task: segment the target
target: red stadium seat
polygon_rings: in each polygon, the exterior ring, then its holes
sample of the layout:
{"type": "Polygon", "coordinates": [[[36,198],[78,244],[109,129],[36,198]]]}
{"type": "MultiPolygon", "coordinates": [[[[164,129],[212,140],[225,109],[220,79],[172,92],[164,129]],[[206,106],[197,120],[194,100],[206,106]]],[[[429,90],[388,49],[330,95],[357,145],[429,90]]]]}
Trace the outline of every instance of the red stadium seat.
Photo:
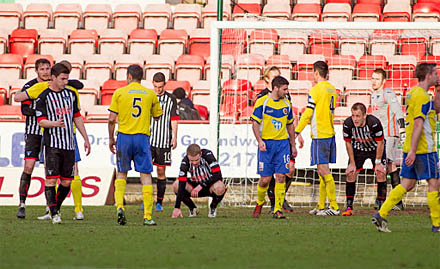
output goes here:
{"type": "Polygon", "coordinates": [[[179,87],[184,89],[188,98],[191,98],[191,86],[189,81],[184,81],[168,80],[165,85],[164,90],[170,93],[172,93],[175,89],[179,88],[179,87]]]}
{"type": "Polygon", "coordinates": [[[359,60],[361,56],[365,55],[368,41],[368,35],[363,36],[361,35],[362,36],[349,37],[345,37],[341,36],[339,41],[340,51],[339,49],[339,54],[344,55],[351,55],[355,56],[356,60],[359,60]]]}
{"type": "Polygon", "coordinates": [[[191,85],[194,85],[197,81],[202,79],[204,67],[204,60],[202,56],[196,55],[180,55],[177,60],[175,65],[176,79],[179,80],[185,80],[189,81],[191,85]]]}
{"type": "Polygon", "coordinates": [[[282,19],[289,20],[291,17],[291,10],[290,5],[287,1],[287,3],[269,3],[264,6],[262,16],[276,19],[282,19]]]}
{"type": "Polygon", "coordinates": [[[18,79],[21,77],[21,73],[23,64],[23,58],[21,55],[13,54],[1,54],[0,57],[0,78],[1,76],[3,82],[10,82],[18,79]]]}
{"type": "Polygon", "coordinates": [[[281,75],[285,77],[286,79],[290,80],[292,72],[292,65],[290,61],[290,59],[288,55],[272,55],[267,59],[266,64],[266,68],[271,66],[275,66],[279,68],[281,72],[281,75]]]}
{"type": "Polygon", "coordinates": [[[128,55],[125,54],[115,57],[115,63],[114,67],[115,79],[118,80],[123,80],[127,78],[127,73],[126,73],[128,66],[133,65],[131,64],[136,64],[142,67],[142,69],[144,65],[144,61],[135,55],[128,55]]]}
{"type": "Polygon", "coordinates": [[[37,30],[33,29],[15,29],[11,34],[9,41],[10,51],[12,53],[21,55],[26,60],[27,56],[35,53],[38,46],[38,34],[37,30]]]}
{"type": "Polygon", "coordinates": [[[188,41],[188,33],[184,30],[165,29],[161,32],[158,43],[158,49],[161,55],[166,55],[171,56],[175,61],[179,55],[184,54],[188,41]]]}
{"type": "Polygon", "coordinates": [[[209,120],[209,113],[208,108],[204,105],[198,104],[194,104],[194,107],[198,112],[201,117],[202,120],[209,120]]]}
{"type": "Polygon", "coordinates": [[[210,85],[209,81],[203,80],[198,80],[193,86],[193,88],[191,92],[191,100],[192,100],[194,104],[205,105],[208,107],[210,106],[210,85]]]}
{"type": "Polygon", "coordinates": [[[145,29],[154,29],[158,33],[162,32],[163,30],[167,29],[169,22],[171,19],[171,8],[169,4],[147,4],[145,8],[145,12],[143,14],[143,24],[145,29]]]}
{"type": "Polygon", "coordinates": [[[19,105],[14,106],[10,105],[1,105],[0,108],[0,120],[5,120],[9,121],[14,120],[22,120],[23,118],[21,111],[21,106],[19,105]]]}
{"type": "Polygon", "coordinates": [[[101,104],[104,105],[110,105],[112,96],[115,90],[119,88],[123,87],[127,85],[127,81],[125,80],[120,80],[122,81],[116,80],[106,80],[102,86],[100,98],[101,100],[101,104]]]}
{"type": "Polygon", "coordinates": [[[144,69],[145,73],[145,80],[150,81],[152,81],[154,74],[158,72],[162,72],[165,76],[166,80],[169,80],[174,72],[174,60],[172,57],[164,55],[151,55],[146,58],[144,69]]]}
{"type": "Polygon", "coordinates": [[[141,18],[142,10],[139,4],[117,4],[114,10],[113,17],[114,30],[115,28],[124,32],[128,35],[132,30],[138,28],[138,24],[141,18]]]}
{"type": "Polygon", "coordinates": [[[236,75],[237,79],[244,79],[249,80],[253,84],[260,80],[263,73],[264,63],[265,65],[265,59],[263,55],[259,54],[243,54],[238,57],[236,66],[237,70],[236,71],[236,75]]]}
{"type": "Polygon", "coordinates": [[[57,4],[54,14],[54,24],[55,28],[61,30],[65,31],[70,32],[78,28],[82,17],[82,9],[80,4],[57,4]]]}
{"type": "Polygon", "coordinates": [[[5,86],[0,86],[0,106],[6,105],[7,103],[8,91],[9,90],[4,87],[5,86]]]}
{"type": "Polygon", "coordinates": [[[251,82],[247,80],[241,79],[231,79],[225,81],[222,86],[222,95],[227,93],[230,94],[236,94],[243,95],[247,96],[249,100],[253,100],[255,93],[253,90],[251,82]]]}
{"type": "Polygon", "coordinates": [[[59,62],[63,60],[66,60],[70,62],[72,66],[72,69],[69,75],[69,78],[74,79],[79,79],[82,77],[84,62],[84,57],[80,55],[64,54],[60,55],[56,55],[55,58],[56,62],[59,62]]]}
{"type": "Polygon", "coordinates": [[[85,88],[78,90],[79,97],[81,109],[82,111],[83,109],[87,110],[96,105],[97,103],[98,97],[98,93],[97,89],[93,88],[86,88],[85,86],[85,88]]]}
{"type": "Polygon", "coordinates": [[[257,95],[259,93],[266,88],[266,82],[264,80],[261,80],[257,81],[254,85],[254,90],[257,95]]]}
{"type": "Polygon", "coordinates": [[[417,60],[415,56],[409,55],[397,55],[390,57],[389,61],[388,70],[388,79],[391,80],[401,80],[405,82],[406,82],[412,79],[414,74],[415,68],[417,64],[417,60]]]}
{"type": "Polygon", "coordinates": [[[112,79],[113,65],[113,61],[111,57],[107,55],[91,55],[86,58],[85,57],[84,74],[84,79],[95,79],[101,81],[112,79]]]}
{"type": "Polygon", "coordinates": [[[371,55],[384,55],[387,59],[391,56],[395,55],[397,50],[398,41],[401,33],[401,31],[397,30],[375,30],[371,36],[369,46],[371,55]]]}
{"type": "Polygon", "coordinates": [[[67,35],[64,31],[53,29],[48,29],[40,31],[40,37],[38,42],[39,44],[38,52],[41,54],[49,55],[49,54],[54,56],[64,54],[67,46],[67,35]]]}
{"type": "MultiPolygon", "coordinates": [[[[253,14],[259,16],[261,15],[261,6],[260,4],[248,3],[243,3],[245,4],[235,5],[232,14],[232,20],[236,21],[237,20],[244,20],[245,16],[249,14],[253,14]],[[245,13],[244,11],[245,10],[249,13],[245,13]]],[[[246,20],[250,20],[250,18],[248,16],[246,20]]]]}
{"type": "Polygon", "coordinates": [[[23,15],[24,28],[29,29],[35,29],[40,30],[49,28],[49,22],[52,21],[52,5],[47,3],[31,3],[27,5],[25,12],[24,11],[23,15]]]}
{"type": "Polygon", "coordinates": [[[0,28],[4,30],[9,33],[13,30],[19,28],[19,25],[22,17],[23,11],[22,5],[18,3],[0,3],[0,23],[1,27],[0,28]]]}
{"type": "Polygon", "coordinates": [[[173,20],[173,29],[181,29],[185,30],[189,32],[195,29],[200,25],[201,17],[201,6],[198,4],[179,4],[175,6],[174,11],[172,16],[173,20]]]}
{"type": "Polygon", "coordinates": [[[222,55],[232,55],[236,61],[238,55],[243,54],[245,49],[247,46],[247,34],[245,30],[243,29],[224,29],[222,35],[222,55]]]}
{"type": "Polygon", "coordinates": [[[189,54],[194,55],[198,55],[204,57],[204,60],[208,58],[210,54],[210,35],[209,30],[205,29],[195,29],[190,33],[189,44],[189,54]]]}
{"type": "MultiPolygon", "coordinates": [[[[202,19],[202,24],[203,28],[208,29],[209,29],[211,20],[212,21],[216,21],[217,19],[217,1],[209,1],[207,5],[203,8],[202,9],[202,15],[201,13],[202,19]]],[[[223,4],[223,20],[226,21],[230,20],[231,16],[231,6],[226,2],[228,1],[224,1],[223,4]]]]}
{"type": "Polygon", "coordinates": [[[112,20],[112,9],[111,5],[107,4],[88,4],[85,8],[83,15],[83,21],[85,29],[94,29],[98,31],[102,29],[107,29],[109,24],[112,20]]]}
{"type": "Polygon", "coordinates": [[[309,38],[309,42],[310,52],[312,54],[320,54],[325,56],[326,57],[331,57],[335,54],[336,48],[338,48],[339,47],[338,42],[338,37],[337,33],[331,33],[316,31],[311,34],[309,38]]]}
{"type": "Polygon", "coordinates": [[[157,42],[157,35],[156,30],[152,29],[134,29],[130,34],[128,41],[127,49],[129,54],[141,57],[145,57],[153,54],[156,52],[157,42]]]}
{"type": "Polygon", "coordinates": [[[299,21],[319,21],[321,17],[321,8],[320,4],[309,3],[305,3],[303,4],[299,3],[294,6],[292,13],[292,20],[299,21]]]}
{"type": "Polygon", "coordinates": [[[405,1],[390,1],[384,6],[383,13],[383,21],[389,21],[406,22],[411,21],[411,5],[408,3],[403,2],[405,1]]]}
{"type": "Polygon", "coordinates": [[[274,29],[259,29],[253,30],[250,34],[249,41],[249,45],[250,53],[263,55],[265,59],[274,54],[275,54],[276,50],[278,46],[278,32],[274,29]]]}
{"type": "Polygon", "coordinates": [[[72,31],[70,35],[68,43],[70,54],[73,54],[86,56],[90,55],[95,54],[98,41],[98,33],[94,30],[81,29],[77,29],[72,31]]]}
{"type": "Polygon", "coordinates": [[[350,21],[351,19],[351,4],[349,3],[331,3],[327,2],[327,3],[324,7],[322,13],[322,21],[330,22],[331,21],[350,21]]]}
{"type": "Polygon", "coordinates": [[[334,113],[334,121],[337,123],[342,123],[346,120],[345,119],[351,116],[351,107],[343,106],[338,106],[340,107],[336,107],[334,113]]]}
{"type": "Polygon", "coordinates": [[[363,80],[370,80],[372,74],[375,69],[381,68],[385,70],[387,69],[387,64],[385,56],[381,55],[365,55],[360,58],[360,59],[358,63],[358,79],[363,80]]]}
{"type": "Polygon", "coordinates": [[[413,21],[416,22],[424,21],[431,22],[438,22],[440,19],[440,8],[433,3],[422,3],[419,1],[418,3],[414,4],[413,9],[413,21]]]}
{"type": "Polygon", "coordinates": [[[299,55],[296,60],[295,72],[297,76],[296,76],[298,80],[306,80],[313,81],[313,64],[317,61],[325,61],[325,57],[323,55],[317,54],[305,54],[303,55],[299,55]]]}
{"type": "Polygon", "coordinates": [[[430,46],[432,54],[433,55],[439,56],[440,54],[440,37],[434,36],[432,38],[431,36],[430,46]]]}
{"type": "Polygon", "coordinates": [[[105,29],[100,31],[98,43],[98,50],[101,55],[120,55],[124,53],[126,48],[127,40],[127,35],[125,32],[115,29],[105,29]]]}
{"type": "Polygon", "coordinates": [[[357,3],[368,4],[372,4],[381,6],[381,5],[383,6],[384,4],[384,0],[358,0],[357,3]]]}
{"type": "Polygon", "coordinates": [[[308,102],[308,95],[309,91],[312,87],[312,83],[311,81],[301,80],[290,80],[289,83],[289,94],[291,95],[292,99],[292,105],[300,109],[301,109],[305,108],[308,102]]]}
{"type": "Polygon", "coordinates": [[[356,60],[354,56],[350,55],[335,55],[328,59],[329,75],[329,80],[332,82],[342,83],[343,85],[347,85],[352,79],[355,73],[356,67],[356,60]]]}
{"type": "Polygon", "coordinates": [[[300,55],[304,54],[308,45],[308,36],[305,32],[288,30],[279,30],[279,53],[282,55],[300,55]]]}
{"type": "Polygon", "coordinates": [[[422,56],[424,56],[425,55],[427,46],[427,41],[425,37],[413,37],[411,38],[401,38],[399,41],[401,55],[411,55],[415,56],[418,61],[422,56]]]}
{"type": "Polygon", "coordinates": [[[371,21],[376,22],[381,20],[381,14],[382,14],[380,5],[367,3],[358,3],[354,6],[352,14],[352,20],[355,21],[371,21]]]}
{"type": "Polygon", "coordinates": [[[23,72],[24,76],[22,76],[26,79],[29,79],[35,76],[35,64],[38,59],[44,58],[50,61],[51,65],[52,66],[54,62],[52,55],[47,55],[31,54],[33,55],[29,55],[25,61],[25,63],[23,69],[24,70],[23,72]]]}
{"type": "MultiPolygon", "coordinates": [[[[221,70],[220,79],[225,80],[230,79],[234,71],[234,58],[230,55],[222,55],[221,65],[222,64],[221,70]]],[[[210,80],[210,58],[208,58],[206,62],[205,69],[205,76],[206,80],[210,80]]]]}

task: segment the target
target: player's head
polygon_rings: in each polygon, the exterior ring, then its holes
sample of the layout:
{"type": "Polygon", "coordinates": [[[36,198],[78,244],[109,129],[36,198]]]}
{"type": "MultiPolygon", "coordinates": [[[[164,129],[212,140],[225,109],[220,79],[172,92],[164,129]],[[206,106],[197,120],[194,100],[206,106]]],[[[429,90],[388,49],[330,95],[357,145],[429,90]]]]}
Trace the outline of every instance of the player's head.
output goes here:
{"type": "Polygon", "coordinates": [[[67,85],[69,77],[70,71],[65,65],[58,63],[51,68],[51,73],[52,87],[58,88],[59,89],[63,89],[67,85]]]}
{"type": "Polygon", "coordinates": [[[157,95],[161,95],[164,93],[165,79],[165,75],[161,72],[157,72],[159,73],[155,73],[153,77],[153,82],[154,90],[157,95]]]}
{"type": "Polygon", "coordinates": [[[194,167],[198,167],[200,165],[201,153],[201,149],[199,145],[195,144],[190,144],[192,145],[189,145],[186,152],[187,154],[187,156],[190,162],[194,167]]]}
{"type": "Polygon", "coordinates": [[[51,76],[51,64],[49,60],[45,58],[39,58],[35,63],[35,70],[37,74],[37,79],[40,81],[46,81],[50,80],[51,76]]]}
{"type": "Polygon", "coordinates": [[[327,79],[328,71],[328,66],[326,62],[324,61],[318,61],[313,64],[313,70],[314,82],[317,83],[322,80],[326,80],[327,79]]]}
{"type": "Polygon", "coordinates": [[[178,99],[183,100],[181,99],[185,98],[186,94],[185,90],[183,88],[179,87],[180,88],[176,88],[173,92],[173,95],[178,99]]]}
{"type": "Polygon", "coordinates": [[[418,64],[415,70],[415,77],[421,82],[427,83],[427,86],[430,87],[439,84],[439,80],[438,75],[436,68],[436,64],[434,63],[420,63],[422,64],[418,64]]]}
{"type": "Polygon", "coordinates": [[[356,127],[362,127],[365,125],[367,114],[366,106],[364,104],[360,103],[354,103],[351,109],[352,115],[352,119],[356,127]]]}
{"type": "Polygon", "coordinates": [[[372,84],[372,89],[375,91],[383,88],[384,85],[386,81],[386,73],[384,69],[380,68],[373,71],[371,80],[372,84]]]}
{"type": "Polygon", "coordinates": [[[288,93],[288,89],[289,81],[283,77],[282,76],[278,76],[274,78],[273,79],[271,83],[272,85],[272,93],[274,94],[280,99],[284,98],[288,93]]]}
{"type": "Polygon", "coordinates": [[[271,66],[271,67],[265,69],[263,77],[267,87],[271,87],[272,86],[271,84],[274,77],[280,76],[281,73],[279,68],[275,66],[271,66]]]}
{"type": "Polygon", "coordinates": [[[131,65],[127,68],[127,82],[129,83],[134,82],[138,82],[139,84],[142,79],[143,75],[143,70],[139,65],[135,64],[131,65]]]}
{"type": "Polygon", "coordinates": [[[65,66],[66,66],[70,73],[72,69],[72,66],[70,62],[66,60],[63,60],[59,62],[61,64],[65,66]]]}

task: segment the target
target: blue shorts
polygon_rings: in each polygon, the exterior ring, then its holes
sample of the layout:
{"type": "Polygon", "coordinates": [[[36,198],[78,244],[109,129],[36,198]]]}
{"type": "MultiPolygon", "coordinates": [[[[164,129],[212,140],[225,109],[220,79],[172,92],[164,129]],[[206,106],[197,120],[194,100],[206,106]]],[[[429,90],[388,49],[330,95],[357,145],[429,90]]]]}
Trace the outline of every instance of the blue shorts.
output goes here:
{"type": "Polygon", "coordinates": [[[414,163],[412,166],[408,166],[404,163],[408,153],[403,153],[403,158],[401,171],[399,176],[406,178],[420,180],[424,180],[434,178],[436,179],[439,178],[438,161],[439,161],[437,153],[433,152],[434,153],[420,154],[416,154],[416,158],[414,163]]]}
{"type": "Polygon", "coordinates": [[[335,138],[334,136],[330,138],[318,139],[312,139],[311,152],[311,165],[322,164],[336,163],[336,145],[335,138]]]}
{"type": "Polygon", "coordinates": [[[116,146],[117,153],[116,154],[117,162],[117,166],[118,172],[125,173],[132,169],[131,166],[131,161],[135,161],[134,162],[135,171],[142,173],[151,173],[153,169],[150,147],[149,135],[141,134],[128,134],[118,133],[117,137],[116,146]]]}
{"type": "Polygon", "coordinates": [[[258,151],[258,169],[257,173],[262,177],[271,176],[275,173],[285,174],[289,172],[290,152],[290,145],[288,139],[283,140],[264,140],[266,147],[266,151],[258,151]]]}
{"type": "Polygon", "coordinates": [[[74,134],[75,151],[75,163],[81,161],[81,159],[79,151],[78,144],[76,136],[76,134],[74,134]]]}

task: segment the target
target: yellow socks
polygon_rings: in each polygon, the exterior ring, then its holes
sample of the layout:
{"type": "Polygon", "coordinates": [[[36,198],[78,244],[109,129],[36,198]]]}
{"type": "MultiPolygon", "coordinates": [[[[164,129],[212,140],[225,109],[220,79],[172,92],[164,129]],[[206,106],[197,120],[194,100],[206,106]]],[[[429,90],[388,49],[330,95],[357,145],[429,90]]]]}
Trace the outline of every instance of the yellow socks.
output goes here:
{"type": "MultiPolygon", "coordinates": [[[[406,189],[400,184],[397,186],[390,192],[388,197],[384,203],[381,207],[379,211],[380,216],[385,219],[386,218],[388,214],[397,203],[402,200],[403,196],[407,193],[406,189]]],[[[429,204],[429,199],[428,202],[429,204]]]]}
{"type": "Polygon", "coordinates": [[[269,185],[265,187],[261,187],[260,185],[257,185],[257,204],[259,205],[263,205],[265,201],[265,199],[266,193],[269,187],[269,185]]]}
{"type": "Polygon", "coordinates": [[[71,183],[71,191],[73,196],[74,204],[74,209],[75,213],[82,212],[83,212],[82,203],[82,185],[81,180],[79,176],[75,176],[73,181],[71,183]]]}
{"type": "Polygon", "coordinates": [[[317,208],[320,209],[324,209],[325,207],[326,200],[327,196],[326,185],[322,177],[320,175],[319,177],[320,181],[319,188],[319,201],[317,205],[317,208]]]}
{"type": "Polygon", "coordinates": [[[437,191],[433,191],[435,192],[428,192],[427,195],[427,202],[430,209],[430,215],[431,217],[432,225],[438,227],[440,226],[440,209],[439,192],[437,191]]]}
{"type": "Polygon", "coordinates": [[[123,208],[121,209],[125,210],[123,204],[124,197],[126,185],[126,180],[124,179],[116,179],[115,182],[115,191],[114,195],[115,201],[117,208],[118,209],[123,208]]]}
{"type": "Polygon", "coordinates": [[[335,186],[334,180],[332,174],[328,174],[324,176],[325,186],[331,208],[335,210],[339,210],[339,207],[336,201],[336,197],[335,186]]]}
{"type": "Polygon", "coordinates": [[[274,190],[275,194],[275,202],[274,213],[278,211],[282,211],[282,205],[284,201],[285,195],[285,183],[279,183],[277,182],[276,181],[274,190]]]}
{"type": "Polygon", "coordinates": [[[151,185],[143,185],[142,188],[142,192],[144,207],[144,218],[148,220],[151,220],[151,217],[153,205],[153,186],[151,185]]]}

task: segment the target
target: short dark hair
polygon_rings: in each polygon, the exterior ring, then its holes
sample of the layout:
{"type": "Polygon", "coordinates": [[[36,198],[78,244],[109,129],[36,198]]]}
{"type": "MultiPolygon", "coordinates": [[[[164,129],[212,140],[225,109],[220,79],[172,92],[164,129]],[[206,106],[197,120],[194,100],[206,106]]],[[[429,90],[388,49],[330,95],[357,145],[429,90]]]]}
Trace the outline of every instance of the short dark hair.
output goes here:
{"type": "Polygon", "coordinates": [[[387,78],[386,71],[384,69],[380,68],[376,69],[372,72],[375,73],[380,74],[382,75],[382,79],[386,79],[387,78]]]}
{"type": "Polygon", "coordinates": [[[188,146],[187,151],[186,150],[187,155],[192,156],[192,157],[197,155],[200,154],[201,154],[201,149],[199,145],[196,144],[192,144],[188,146]]]}
{"type": "Polygon", "coordinates": [[[185,90],[183,88],[179,87],[180,88],[176,88],[173,92],[173,94],[177,99],[181,99],[185,98],[186,94],[185,90]]]}
{"type": "Polygon", "coordinates": [[[313,64],[313,72],[318,71],[319,75],[324,78],[326,78],[328,73],[328,66],[326,62],[324,61],[318,61],[313,64]]]}
{"type": "Polygon", "coordinates": [[[130,75],[132,76],[133,80],[140,81],[142,80],[143,74],[143,70],[139,65],[135,64],[131,65],[127,68],[127,76],[130,75]]]}
{"type": "Polygon", "coordinates": [[[427,74],[432,73],[434,70],[435,72],[436,64],[434,63],[421,63],[417,65],[415,71],[415,76],[419,81],[420,82],[425,80],[427,74]]]}
{"type": "Polygon", "coordinates": [[[60,63],[56,63],[51,69],[51,75],[57,77],[61,74],[70,74],[70,70],[64,65],[60,63]]]}
{"type": "Polygon", "coordinates": [[[50,68],[51,65],[50,61],[48,59],[44,58],[39,58],[35,63],[35,69],[38,69],[40,65],[48,64],[50,68]]]}
{"type": "Polygon", "coordinates": [[[366,106],[362,103],[358,103],[360,102],[353,104],[351,110],[359,110],[361,111],[363,115],[365,115],[367,111],[366,106]]]}
{"type": "Polygon", "coordinates": [[[159,73],[155,73],[153,77],[153,82],[165,82],[165,75],[161,72],[157,72],[159,73]]]}
{"type": "Polygon", "coordinates": [[[289,81],[285,78],[282,76],[279,76],[275,77],[272,81],[272,89],[276,88],[275,87],[279,88],[283,85],[289,85],[289,81]]]}

